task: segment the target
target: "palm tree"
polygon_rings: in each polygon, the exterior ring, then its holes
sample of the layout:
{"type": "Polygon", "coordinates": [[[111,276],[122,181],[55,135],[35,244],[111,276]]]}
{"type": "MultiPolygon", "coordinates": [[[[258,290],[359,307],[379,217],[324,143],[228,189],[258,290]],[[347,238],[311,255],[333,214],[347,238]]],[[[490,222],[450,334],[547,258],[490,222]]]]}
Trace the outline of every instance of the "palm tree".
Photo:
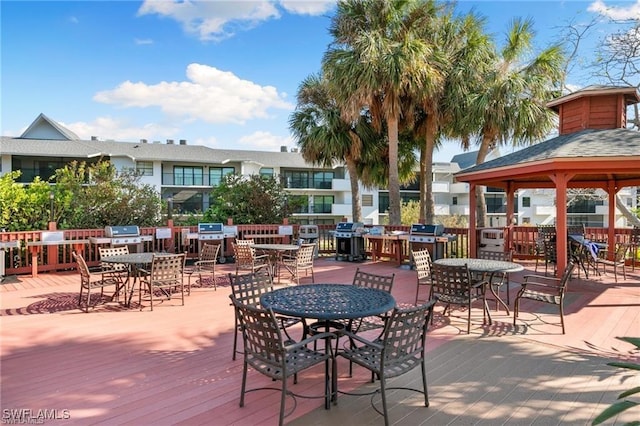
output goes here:
{"type": "Polygon", "coordinates": [[[425,28],[422,35],[433,48],[431,56],[431,64],[438,73],[431,76],[428,86],[424,86],[411,100],[417,104],[418,111],[415,115],[414,132],[424,141],[420,146],[420,218],[426,223],[435,223],[435,207],[432,191],[433,153],[443,136],[464,136],[452,130],[466,120],[465,102],[470,90],[487,60],[489,42],[483,30],[483,20],[471,14],[461,17],[454,17],[450,9],[438,17],[432,28],[425,28]]]}
{"type": "Polygon", "coordinates": [[[403,99],[430,85],[430,80],[435,72],[429,61],[431,46],[418,36],[418,30],[430,26],[438,10],[433,0],[346,0],[339,3],[329,31],[335,39],[323,58],[323,71],[346,117],[352,119],[360,116],[363,109],[368,109],[374,126],[379,130],[386,124],[388,144],[388,156],[389,224],[400,225],[400,185],[398,165],[399,123],[404,113],[402,109],[403,99]]]}
{"type": "MultiPolygon", "coordinates": [[[[483,163],[491,149],[498,145],[504,145],[510,142],[515,146],[532,144],[541,140],[555,127],[555,115],[546,105],[547,101],[555,97],[561,81],[564,59],[561,47],[555,44],[541,52],[530,61],[526,61],[526,56],[531,50],[533,34],[531,20],[516,19],[510,29],[505,45],[499,54],[495,54],[495,60],[481,82],[474,94],[468,98],[469,102],[466,106],[469,112],[467,123],[477,126],[479,146],[476,164],[483,163]]],[[[479,227],[486,226],[486,205],[484,197],[484,187],[478,186],[476,196],[478,201],[477,222],[479,227]]]]}
{"type": "Polygon", "coordinates": [[[352,200],[352,214],[354,222],[362,222],[362,211],[360,198],[358,165],[365,143],[374,143],[376,139],[380,140],[367,121],[366,116],[362,115],[352,122],[343,121],[341,110],[329,92],[327,81],[320,75],[315,74],[306,78],[299,87],[297,95],[298,104],[296,110],[289,119],[290,128],[299,145],[301,154],[306,161],[326,167],[330,167],[337,163],[344,161],[350,177],[352,200]]]}

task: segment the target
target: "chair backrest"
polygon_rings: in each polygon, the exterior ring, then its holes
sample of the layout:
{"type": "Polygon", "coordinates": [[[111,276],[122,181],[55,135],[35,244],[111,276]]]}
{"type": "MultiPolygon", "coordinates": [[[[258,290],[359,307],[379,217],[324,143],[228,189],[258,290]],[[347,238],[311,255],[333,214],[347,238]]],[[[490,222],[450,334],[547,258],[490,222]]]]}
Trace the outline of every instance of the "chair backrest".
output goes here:
{"type": "Polygon", "coordinates": [[[149,278],[152,284],[158,286],[167,286],[181,284],[183,277],[184,267],[186,259],[186,253],[181,253],[179,254],[170,254],[154,255],[152,259],[150,274],[149,278]]]}
{"type": "Polygon", "coordinates": [[[255,306],[259,306],[260,296],[263,294],[273,290],[273,284],[272,279],[269,273],[263,270],[260,270],[254,273],[235,275],[230,273],[229,276],[233,296],[239,303],[251,305],[255,306]]]}
{"type": "Polygon", "coordinates": [[[310,244],[302,244],[297,251],[296,256],[296,262],[298,267],[308,267],[313,266],[315,247],[317,246],[314,244],[310,244]]]}
{"type": "Polygon", "coordinates": [[[78,270],[80,274],[81,278],[81,284],[88,284],[90,280],[90,272],[85,260],[81,253],[72,253],[72,254],[78,265],[78,270]]]}
{"type": "Polygon", "coordinates": [[[616,248],[616,250],[614,256],[614,260],[616,263],[620,263],[625,261],[627,253],[630,247],[630,244],[626,243],[620,243],[616,248]]]}
{"type": "Polygon", "coordinates": [[[555,262],[557,257],[556,244],[554,241],[544,240],[543,245],[544,243],[544,253],[545,259],[555,262]]]}
{"type": "Polygon", "coordinates": [[[255,250],[252,246],[252,244],[248,244],[240,243],[242,244],[233,243],[233,248],[235,257],[235,261],[238,267],[247,266],[253,267],[254,262],[254,258],[255,250]]]}
{"type": "Polygon", "coordinates": [[[575,268],[576,264],[571,260],[570,259],[566,266],[561,277],[560,278],[558,292],[560,294],[564,294],[566,290],[568,283],[574,268],[575,268]]]}
{"type": "Polygon", "coordinates": [[[204,261],[217,261],[219,250],[220,252],[220,244],[207,244],[205,243],[202,247],[199,256],[199,260],[204,261]]]}
{"type": "Polygon", "coordinates": [[[382,290],[391,293],[392,288],[394,282],[395,274],[388,275],[382,275],[374,274],[362,271],[357,267],[353,280],[353,286],[372,288],[382,290]]]}
{"type": "Polygon", "coordinates": [[[237,239],[233,242],[237,245],[252,245],[255,243],[254,240],[250,239],[237,239]]]}
{"type": "Polygon", "coordinates": [[[433,267],[433,273],[432,292],[435,294],[457,296],[455,297],[465,298],[471,296],[471,284],[472,282],[470,272],[467,265],[442,265],[434,262],[433,267]]]}
{"type": "Polygon", "coordinates": [[[286,355],[281,331],[275,316],[271,310],[267,310],[248,304],[241,303],[232,296],[231,298],[242,329],[245,358],[250,364],[257,363],[261,364],[259,371],[275,379],[280,379],[287,373],[281,370],[286,367],[284,362],[286,355]],[[273,366],[275,368],[265,368],[265,364],[273,366]]]}
{"type": "Polygon", "coordinates": [[[511,262],[513,257],[512,251],[498,251],[480,250],[477,257],[481,259],[504,261],[511,262]]]}
{"type": "Polygon", "coordinates": [[[417,274],[418,282],[426,278],[431,279],[432,260],[428,249],[422,249],[424,250],[412,251],[412,256],[417,274]]]}
{"type": "MultiPolygon", "coordinates": [[[[107,257],[125,254],[129,254],[128,246],[124,246],[112,247],[99,247],[99,254],[101,260],[107,257]]],[[[123,271],[127,269],[127,265],[115,263],[101,262],[101,267],[103,270],[114,271],[123,271]]]]}
{"type": "Polygon", "coordinates": [[[385,369],[390,373],[385,373],[385,377],[394,377],[421,365],[415,362],[416,359],[424,360],[425,343],[428,324],[433,313],[435,300],[430,300],[424,304],[403,309],[395,307],[382,334],[380,341],[384,343],[381,360],[383,360],[385,369]]]}
{"type": "Polygon", "coordinates": [[[555,225],[538,225],[537,228],[539,237],[544,240],[549,240],[556,236],[556,230],[555,225]]]}

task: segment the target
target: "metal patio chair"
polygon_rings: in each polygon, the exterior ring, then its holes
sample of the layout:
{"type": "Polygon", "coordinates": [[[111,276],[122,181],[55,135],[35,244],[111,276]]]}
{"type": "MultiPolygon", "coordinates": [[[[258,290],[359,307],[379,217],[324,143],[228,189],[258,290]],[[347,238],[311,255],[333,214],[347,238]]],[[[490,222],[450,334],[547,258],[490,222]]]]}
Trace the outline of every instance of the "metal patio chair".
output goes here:
{"type": "Polygon", "coordinates": [[[185,273],[187,276],[187,295],[190,295],[191,285],[191,279],[194,274],[198,274],[198,278],[195,282],[202,286],[203,275],[209,275],[215,291],[217,288],[215,274],[215,270],[221,246],[221,244],[205,244],[202,247],[199,254],[199,259],[191,266],[185,268],[185,273]]]}

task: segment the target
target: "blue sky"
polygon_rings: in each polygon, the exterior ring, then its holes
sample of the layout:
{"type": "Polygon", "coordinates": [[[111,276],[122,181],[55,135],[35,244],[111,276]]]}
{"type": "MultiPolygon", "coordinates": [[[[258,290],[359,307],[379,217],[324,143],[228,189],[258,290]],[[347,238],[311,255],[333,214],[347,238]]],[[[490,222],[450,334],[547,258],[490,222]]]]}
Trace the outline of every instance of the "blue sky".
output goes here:
{"type": "MultiPolygon", "coordinates": [[[[307,0],[253,1],[78,1],[20,1],[2,0],[0,4],[1,26],[1,134],[7,136],[18,136],[41,112],[87,139],[95,135],[101,140],[136,141],[143,139],[158,141],[186,139],[188,144],[200,144],[220,148],[278,151],[281,146],[296,147],[288,129],[288,119],[294,107],[297,88],[305,77],[320,70],[321,59],[330,41],[327,28],[336,2],[307,0]]],[[[640,1],[460,1],[456,7],[462,13],[472,9],[487,18],[488,28],[499,43],[514,17],[532,17],[537,34],[535,41],[540,48],[558,40],[561,29],[570,21],[579,24],[595,18],[640,18],[640,1]]],[[[447,161],[461,150],[452,142],[435,154],[435,161],[447,161]]],[[[570,77],[570,83],[578,87],[594,83],[578,70],[570,77]]],[[[597,43],[600,29],[596,28],[588,43],[597,43]]]]}

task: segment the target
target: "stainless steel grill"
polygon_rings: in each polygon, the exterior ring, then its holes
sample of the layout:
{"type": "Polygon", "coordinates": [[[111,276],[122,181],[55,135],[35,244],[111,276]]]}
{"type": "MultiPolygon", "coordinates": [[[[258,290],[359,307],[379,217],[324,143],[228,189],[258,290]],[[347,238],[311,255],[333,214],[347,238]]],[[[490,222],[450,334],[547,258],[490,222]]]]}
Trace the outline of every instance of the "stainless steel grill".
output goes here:
{"type": "Polygon", "coordinates": [[[366,259],[366,254],[363,234],[365,233],[365,229],[362,223],[342,222],[338,223],[334,234],[336,239],[336,260],[340,260],[347,259],[348,261],[361,260],[366,259]]]}
{"type": "Polygon", "coordinates": [[[202,241],[205,240],[224,240],[224,227],[222,223],[198,223],[198,240],[202,241]]]}
{"type": "Polygon", "coordinates": [[[198,223],[198,233],[197,238],[199,242],[199,250],[201,250],[204,243],[220,244],[219,256],[218,261],[221,263],[225,263],[226,259],[224,255],[225,251],[225,234],[224,225],[221,223],[198,223]]]}
{"type": "Polygon", "coordinates": [[[411,250],[414,251],[420,250],[426,248],[428,249],[433,260],[439,259],[445,257],[445,247],[448,242],[455,240],[455,236],[449,236],[443,235],[444,231],[444,226],[439,224],[412,224],[410,229],[409,240],[411,250]]]}
{"type": "Polygon", "coordinates": [[[104,230],[104,237],[90,237],[89,240],[92,244],[110,244],[111,246],[134,245],[136,246],[136,252],[142,252],[142,242],[153,241],[153,235],[141,235],[140,228],[136,225],[127,225],[125,226],[106,226],[104,230]]]}

